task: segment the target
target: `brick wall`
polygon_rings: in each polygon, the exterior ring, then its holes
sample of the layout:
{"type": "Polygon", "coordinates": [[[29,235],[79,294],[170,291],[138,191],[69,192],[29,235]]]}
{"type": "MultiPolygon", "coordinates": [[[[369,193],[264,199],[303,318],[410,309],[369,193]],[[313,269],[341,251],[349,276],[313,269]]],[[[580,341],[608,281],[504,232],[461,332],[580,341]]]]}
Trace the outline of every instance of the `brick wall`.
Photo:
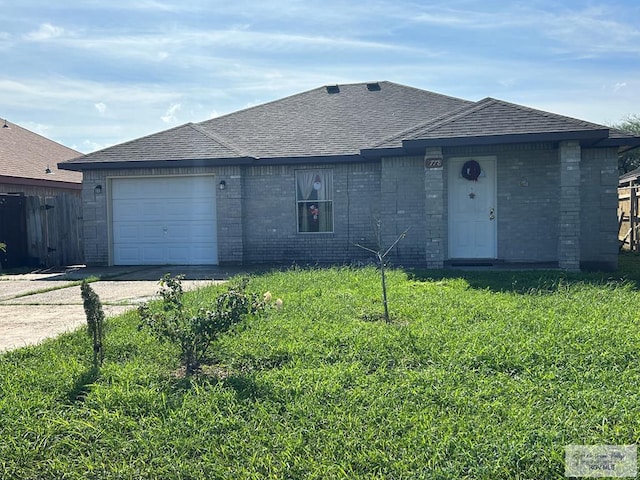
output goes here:
{"type": "Polygon", "coordinates": [[[86,265],[107,265],[109,261],[109,233],[107,221],[108,215],[106,187],[107,189],[106,179],[107,171],[102,171],[91,170],[83,172],[83,188],[82,192],[83,208],[84,256],[86,265]],[[99,184],[101,188],[101,193],[97,194],[94,190],[99,184]]]}
{"type": "Polygon", "coordinates": [[[426,226],[424,184],[424,170],[422,157],[396,157],[382,159],[381,167],[380,208],[380,215],[382,227],[382,247],[387,248],[394,243],[401,233],[408,229],[407,234],[390,253],[388,258],[394,262],[403,263],[423,263],[425,256],[425,232],[426,226]]]}
{"type": "Polygon", "coordinates": [[[424,177],[423,196],[425,200],[425,245],[424,252],[427,268],[442,268],[447,257],[448,244],[447,246],[448,233],[447,198],[448,192],[444,156],[440,147],[426,149],[425,158],[443,158],[443,167],[432,168],[424,169],[424,177]]]}
{"type": "Polygon", "coordinates": [[[418,264],[438,268],[447,257],[447,211],[446,166],[447,158],[456,156],[491,155],[497,157],[497,200],[498,258],[510,262],[574,262],[571,248],[562,247],[560,235],[564,227],[564,240],[578,239],[579,260],[583,266],[609,268],[616,264],[616,197],[617,175],[615,149],[583,150],[579,163],[578,175],[581,191],[576,204],[571,196],[574,187],[567,178],[563,195],[561,186],[562,176],[561,155],[557,145],[533,144],[447,148],[442,151],[445,168],[425,170],[423,156],[383,158],[379,163],[368,163],[304,166],[333,170],[333,233],[297,233],[295,170],[299,169],[290,165],[278,166],[224,167],[85,171],[83,184],[85,259],[88,264],[107,264],[109,260],[108,195],[110,178],[125,176],[214,174],[217,182],[224,180],[227,188],[216,191],[218,254],[220,263],[335,263],[373,260],[371,254],[355,246],[356,242],[371,247],[376,247],[375,220],[381,220],[383,245],[389,246],[402,231],[409,227],[409,233],[391,254],[389,259],[398,264],[418,264]],[[570,209],[578,212],[575,225],[582,226],[582,232],[577,233],[567,222],[574,217],[570,209]],[[94,187],[102,185],[102,193],[96,194],[94,187]]]}
{"type": "Polygon", "coordinates": [[[380,164],[341,164],[332,166],[322,165],[307,165],[304,169],[291,166],[258,166],[246,168],[243,173],[244,208],[243,235],[245,248],[244,259],[246,263],[290,263],[294,262],[305,263],[347,262],[353,260],[365,260],[369,255],[354,244],[375,245],[373,224],[380,212],[380,164]],[[330,233],[297,233],[296,187],[295,170],[326,169],[333,171],[333,195],[334,231],[330,233]]]}
{"type": "Polygon", "coordinates": [[[616,149],[586,149],[582,151],[581,170],[581,196],[580,200],[581,210],[580,222],[582,230],[580,240],[581,251],[580,262],[581,268],[588,269],[615,270],[617,266],[618,250],[617,195],[618,173],[616,149]]]}
{"type": "Polygon", "coordinates": [[[447,157],[459,156],[494,155],[497,159],[497,207],[496,211],[498,251],[498,259],[510,262],[555,262],[558,258],[559,184],[559,173],[558,152],[550,143],[526,144],[479,147],[452,148],[445,151],[447,157]]]}

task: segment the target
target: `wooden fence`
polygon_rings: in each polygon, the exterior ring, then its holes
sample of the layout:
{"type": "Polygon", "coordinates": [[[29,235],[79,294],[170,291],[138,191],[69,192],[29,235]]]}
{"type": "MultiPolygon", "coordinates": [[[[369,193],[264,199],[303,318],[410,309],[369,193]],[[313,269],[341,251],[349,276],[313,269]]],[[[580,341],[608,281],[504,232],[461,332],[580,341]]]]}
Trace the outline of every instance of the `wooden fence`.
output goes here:
{"type": "MultiPolygon", "coordinates": [[[[22,216],[21,223],[26,227],[20,237],[7,242],[7,248],[4,266],[43,266],[47,267],[80,264],[84,263],[83,244],[82,211],[81,197],[66,193],[62,193],[55,196],[49,197],[30,196],[20,197],[20,212],[12,214],[22,216]],[[25,249],[18,250],[17,245],[26,245],[25,249]]],[[[2,232],[2,227],[0,227],[0,237],[2,232]]]]}
{"type": "Polygon", "coordinates": [[[627,186],[618,188],[618,222],[619,228],[618,237],[620,250],[640,251],[640,219],[639,215],[640,211],[640,186],[627,186]]]}
{"type": "Polygon", "coordinates": [[[24,197],[20,195],[0,195],[0,243],[4,245],[0,252],[0,270],[3,268],[10,268],[22,266],[27,256],[27,243],[25,206],[26,202],[24,197]]]}
{"type": "Polygon", "coordinates": [[[52,197],[27,197],[26,213],[28,237],[28,248],[29,256],[39,259],[45,266],[83,264],[82,206],[81,197],[65,193],[52,197]]]}

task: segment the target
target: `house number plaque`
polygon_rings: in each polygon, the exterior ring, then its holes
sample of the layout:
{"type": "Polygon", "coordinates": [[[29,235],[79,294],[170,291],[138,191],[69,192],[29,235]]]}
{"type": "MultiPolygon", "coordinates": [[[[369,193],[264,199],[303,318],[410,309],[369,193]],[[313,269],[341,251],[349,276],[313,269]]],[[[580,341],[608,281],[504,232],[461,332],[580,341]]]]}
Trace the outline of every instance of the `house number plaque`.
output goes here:
{"type": "Polygon", "coordinates": [[[443,158],[441,157],[425,157],[425,168],[429,169],[440,168],[442,167],[443,163],[443,158]]]}

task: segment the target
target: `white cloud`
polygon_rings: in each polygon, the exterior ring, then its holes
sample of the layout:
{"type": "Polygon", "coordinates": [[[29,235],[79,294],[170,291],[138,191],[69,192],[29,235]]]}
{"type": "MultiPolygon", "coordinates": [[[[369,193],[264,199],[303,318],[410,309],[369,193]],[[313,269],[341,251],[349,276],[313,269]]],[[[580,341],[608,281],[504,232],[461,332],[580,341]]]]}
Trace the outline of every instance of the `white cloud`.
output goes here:
{"type": "Polygon", "coordinates": [[[51,129],[50,125],[34,122],[23,122],[19,125],[26,129],[43,136],[47,136],[51,129]]]}
{"type": "Polygon", "coordinates": [[[50,132],[82,151],[93,150],[158,131],[175,122],[200,121],[328,84],[386,80],[473,100],[491,96],[602,123],[605,118],[615,119],[637,104],[638,76],[637,55],[640,51],[640,29],[632,23],[640,9],[635,0],[616,0],[606,6],[586,1],[570,8],[549,0],[510,2],[467,0],[412,2],[404,0],[376,0],[364,4],[331,0],[316,5],[300,1],[265,0],[247,8],[246,2],[226,2],[214,7],[201,0],[86,0],[79,9],[63,2],[41,5],[41,9],[17,6],[14,15],[0,10],[0,48],[8,64],[0,78],[0,103],[7,118],[53,126],[50,132]]]}
{"type": "Polygon", "coordinates": [[[627,83],[625,82],[618,82],[620,83],[616,83],[613,88],[614,93],[619,91],[627,86],[627,83]]]}
{"type": "Polygon", "coordinates": [[[49,23],[43,23],[38,30],[29,33],[25,35],[25,39],[33,41],[44,41],[55,38],[61,37],[65,32],[64,28],[55,26],[49,23]]]}
{"type": "Polygon", "coordinates": [[[169,88],[163,88],[155,85],[137,84],[104,83],[52,76],[43,81],[31,78],[20,80],[0,77],[0,94],[1,104],[19,106],[32,103],[35,101],[44,102],[43,104],[63,107],[62,103],[78,101],[93,102],[96,97],[104,99],[106,104],[124,103],[135,104],[137,108],[143,105],[155,105],[175,99],[176,93],[169,88]]]}
{"type": "Polygon", "coordinates": [[[544,13],[539,22],[545,26],[544,33],[550,38],[560,42],[571,51],[582,52],[585,56],[594,55],[631,53],[636,54],[640,53],[640,31],[637,26],[632,23],[625,23],[625,19],[609,18],[611,10],[601,7],[587,9],[580,11],[571,11],[556,13],[544,13]]]}
{"type": "Polygon", "coordinates": [[[433,57],[441,54],[441,50],[423,46],[416,47],[389,40],[370,40],[348,35],[309,34],[239,28],[201,30],[194,28],[185,28],[168,31],[163,27],[156,30],[147,30],[144,34],[133,32],[116,35],[93,34],[68,36],[64,38],[63,43],[66,48],[91,51],[93,55],[99,55],[120,60],[127,58],[146,63],[154,61],[161,62],[170,57],[178,59],[177,65],[187,65],[191,67],[228,66],[231,58],[240,59],[242,52],[255,53],[257,46],[264,55],[274,53],[278,55],[297,52],[307,57],[313,52],[360,52],[364,54],[390,52],[425,55],[433,57]]]}
{"type": "Polygon", "coordinates": [[[176,113],[181,109],[181,104],[179,103],[175,103],[170,106],[164,115],[160,117],[163,122],[168,123],[173,123],[177,121],[176,113]]]}
{"type": "MultiPolygon", "coordinates": [[[[425,24],[454,30],[491,30],[496,32],[502,29],[520,29],[523,36],[530,36],[532,33],[556,42],[553,52],[559,54],[573,53],[585,58],[608,53],[640,53],[640,29],[633,23],[628,20],[635,15],[626,18],[613,14],[616,10],[608,5],[604,6],[583,8],[565,8],[560,5],[553,10],[531,3],[515,3],[502,5],[494,11],[484,7],[460,9],[430,5],[410,16],[397,9],[393,15],[399,18],[405,16],[407,21],[425,24]]],[[[540,49],[547,48],[541,44],[540,49]]]]}
{"type": "Polygon", "coordinates": [[[94,106],[99,113],[100,115],[104,115],[107,109],[107,107],[105,103],[99,102],[100,103],[96,103],[94,106]]]}
{"type": "Polygon", "coordinates": [[[70,147],[81,152],[88,153],[95,152],[93,151],[101,150],[112,145],[109,144],[102,144],[91,140],[85,139],[79,147],[75,145],[70,147]]]}
{"type": "Polygon", "coordinates": [[[110,0],[108,3],[103,0],[93,0],[86,2],[102,12],[107,9],[112,10],[132,11],[165,12],[175,13],[184,11],[186,12],[197,11],[202,7],[193,6],[186,2],[165,2],[153,0],[141,0],[133,2],[129,0],[110,0]]]}

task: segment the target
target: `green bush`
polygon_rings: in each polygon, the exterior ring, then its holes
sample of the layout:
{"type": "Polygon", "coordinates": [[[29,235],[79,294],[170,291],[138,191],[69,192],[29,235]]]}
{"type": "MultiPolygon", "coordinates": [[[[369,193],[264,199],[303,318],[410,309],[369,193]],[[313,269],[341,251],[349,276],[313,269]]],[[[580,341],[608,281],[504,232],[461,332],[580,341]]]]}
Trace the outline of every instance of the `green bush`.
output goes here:
{"type": "Polygon", "coordinates": [[[184,293],[181,282],[184,276],[180,275],[173,277],[167,273],[160,282],[161,286],[162,310],[154,310],[147,302],[138,308],[142,327],[147,328],[160,340],[177,344],[181,352],[181,362],[188,375],[199,369],[200,365],[210,346],[218,337],[247,316],[258,314],[266,308],[270,295],[261,300],[257,294],[245,292],[249,278],[241,278],[231,283],[227,291],[218,295],[210,308],[199,307],[195,312],[185,307],[183,300],[184,293]]]}
{"type": "Polygon", "coordinates": [[[83,304],[87,320],[88,328],[88,333],[93,341],[93,366],[96,368],[102,365],[104,358],[104,325],[105,317],[99,297],[91,287],[86,279],[81,283],[81,295],[83,299],[83,304]]]}

